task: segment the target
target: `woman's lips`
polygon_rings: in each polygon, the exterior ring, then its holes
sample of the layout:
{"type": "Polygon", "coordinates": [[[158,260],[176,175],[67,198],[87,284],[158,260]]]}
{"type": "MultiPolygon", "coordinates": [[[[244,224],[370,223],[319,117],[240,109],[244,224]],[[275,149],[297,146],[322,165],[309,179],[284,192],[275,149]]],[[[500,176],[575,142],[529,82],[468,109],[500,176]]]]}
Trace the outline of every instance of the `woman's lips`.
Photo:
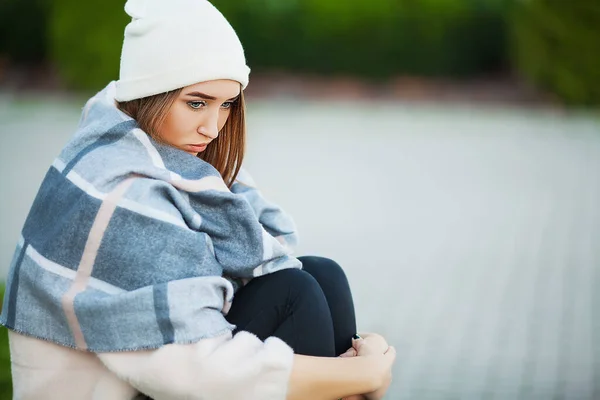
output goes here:
{"type": "Polygon", "coordinates": [[[193,151],[196,152],[201,152],[205,150],[208,144],[191,144],[187,146],[193,151]]]}

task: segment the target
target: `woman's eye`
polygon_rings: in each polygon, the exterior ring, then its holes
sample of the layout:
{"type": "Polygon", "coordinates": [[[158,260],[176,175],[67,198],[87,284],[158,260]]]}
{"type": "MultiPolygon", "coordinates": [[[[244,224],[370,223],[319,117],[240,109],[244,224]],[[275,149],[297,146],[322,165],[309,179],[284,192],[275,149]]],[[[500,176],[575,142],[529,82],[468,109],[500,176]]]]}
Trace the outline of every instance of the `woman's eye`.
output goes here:
{"type": "Polygon", "coordinates": [[[229,102],[224,102],[221,107],[225,109],[228,109],[232,107],[233,103],[232,101],[227,101],[229,102]]]}
{"type": "Polygon", "coordinates": [[[199,109],[206,106],[206,102],[202,101],[191,101],[187,103],[191,108],[195,109],[199,109]]]}

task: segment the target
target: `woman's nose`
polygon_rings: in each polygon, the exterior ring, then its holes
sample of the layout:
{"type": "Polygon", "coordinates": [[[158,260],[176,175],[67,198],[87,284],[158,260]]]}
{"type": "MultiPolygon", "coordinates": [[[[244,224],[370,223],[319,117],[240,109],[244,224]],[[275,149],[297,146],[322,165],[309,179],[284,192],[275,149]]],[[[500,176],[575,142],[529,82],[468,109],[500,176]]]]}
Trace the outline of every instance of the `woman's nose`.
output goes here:
{"type": "Polygon", "coordinates": [[[212,111],[206,114],[206,118],[203,119],[198,129],[199,133],[212,139],[216,139],[219,133],[218,130],[218,123],[219,115],[218,111],[212,111]]]}

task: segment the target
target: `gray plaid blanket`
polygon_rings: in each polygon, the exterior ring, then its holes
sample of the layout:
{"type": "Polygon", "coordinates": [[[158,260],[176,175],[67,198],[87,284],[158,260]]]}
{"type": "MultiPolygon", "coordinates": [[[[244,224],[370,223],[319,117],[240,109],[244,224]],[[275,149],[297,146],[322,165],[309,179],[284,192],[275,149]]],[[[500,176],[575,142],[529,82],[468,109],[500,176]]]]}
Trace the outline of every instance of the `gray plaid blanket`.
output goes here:
{"type": "Polygon", "coordinates": [[[10,329],[66,346],[97,352],[151,349],[170,343],[189,343],[234,329],[224,318],[239,282],[286,268],[301,268],[300,262],[289,254],[296,239],[293,221],[277,207],[264,200],[248,175],[242,171],[233,187],[228,188],[217,171],[210,164],[184,152],[156,142],[138,128],[136,122],[115,107],[114,87],[112,83],[86,103],[77,132],[54,162],[44,179],[25,223],[10,269],[0,323],[10,329]]]}

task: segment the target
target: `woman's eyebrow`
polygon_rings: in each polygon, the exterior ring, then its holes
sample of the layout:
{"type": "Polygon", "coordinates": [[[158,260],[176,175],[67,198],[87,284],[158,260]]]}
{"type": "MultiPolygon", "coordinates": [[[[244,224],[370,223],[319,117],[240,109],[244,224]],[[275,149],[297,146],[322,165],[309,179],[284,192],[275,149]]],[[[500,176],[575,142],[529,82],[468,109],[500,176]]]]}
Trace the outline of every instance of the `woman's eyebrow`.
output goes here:
{"type": "MultiPolygon", "coordinates": [[[[213,96],[200,92],[195,91],[197,92],[193,92],[186,94],[189,96],[198,97],[207,100],[216,100],[217,98],[213,96]]],[[[232,101],[236,100],[239,96],[239,93],[238,95],[228,100],[228,101],[232,101]]]]}

